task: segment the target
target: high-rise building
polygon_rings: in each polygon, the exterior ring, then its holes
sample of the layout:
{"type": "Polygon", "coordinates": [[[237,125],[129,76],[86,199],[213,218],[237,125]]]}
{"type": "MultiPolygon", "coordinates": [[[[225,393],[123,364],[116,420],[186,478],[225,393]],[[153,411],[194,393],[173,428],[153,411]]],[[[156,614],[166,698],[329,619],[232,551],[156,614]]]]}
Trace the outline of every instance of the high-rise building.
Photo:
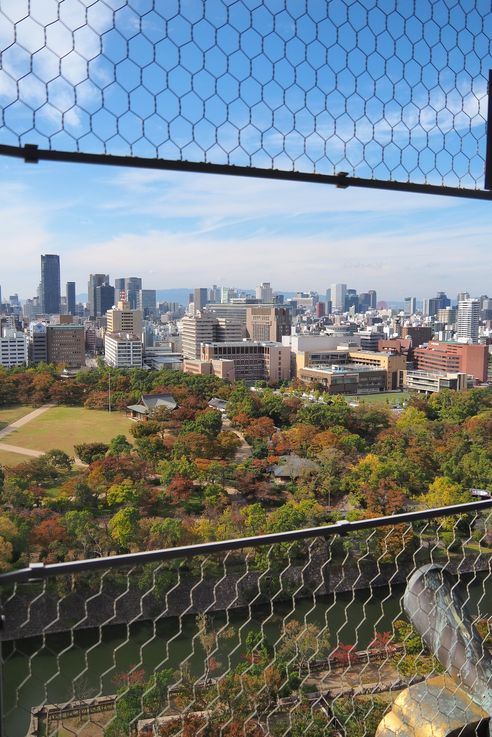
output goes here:
{"type": "Polygon", "coordinates": [[[66,290],[67,310],[68,314],[75,315],[76,307],[76,283],[72,281],[66,283],[66,290]]]}
{"type": "Polygon", "coordinates": [[[349,311],[352,307],[356,313],[359,308],[359,298],[356,289],[347,289],[345,303],[345,309],[349,311]]]}
{"type": "Polygon", "coordinates": [[[472,376],[478,381],[483,382],[487,381],[488,352],[488,346],[467,344],[452,342],[442,342],[432,341],[427,344],[414,350],[415,367],[419,370],[435,372],[461,373],[472,376]]]}
{"type": "Polygon", "coordinates": [[[109,310],[115,305],[115,288],[109,284],[105,283],[96,287],[95,292],[95,316],[104,316],[108,310],[109,310]]]}
{"type": "Polygon", "coordinates": [[[116,305],[119,301],[126,300],[125,282],[125,278],[117,278],[114,280],[115,294],[115,303],[116,305]]]}
{"type": "Polygon", "coordinates": [[[117,305],[113,307],[106,312],[107,322],[107,333],[128,333],[142,337],[142,310],[130,309],[128,302],[120,301],[117,305]]]}
{"type": "Polygon", "coordinates": [[[49,254],[41,255],[41,275],[40,292],[42,311],[46,314],[59,314],[60,310],[60,260],[59,255],[49,254]]]}
{"type": "Polygon", "coordinates": [[[256,287],[256,299],[263,303],[272,303],[273,299],[273,291],[269,282],[265,282],[260,284],[260,285],[256,287]]]}
{"type": "Polygon", "coordinates": [[[460,342],[465,342],[478,343],[479,324],[480,316],[480,302],[476,299],[465,299],[458,302],[456,326],[456,340],[460,342]]]}
{"type": "Polygon", "coordinates": [[[41,322],[31,322],[29,326],[29,364],[34,365],[41,363],[47,363],[48,359],[47,348],[47,329],[45,324],[41,322]]]}
{"type": "Polygon", "coordinates": [[[291,312],[289,308],[285,306],[254,305],[248,307],[246,315],[246,328],[249,339],[253,341],[264,341],[281,342],[284,335],[290,335],[292,323],[291,312]]]}
{"type": "Polygon", "coordinates": [[[156,311],[156,289],[141,289],[137,294],[137,309],[141,310],[145,318],[156,311]]]}
{"type": "Polygon", "coordinates": [[[131,309],[137,309],[137,305],[138,293],[142,288],[142,279],[138,277],[126,277],[125,280],[125,284],[126,298],[128,302],[131,309]]]}
{"type": "Polygon", "coordinates": [[[199,312],[191,316],[185,316],[182,321],[182,345],[183,355],[185,358],[196,359],[200,358],[200,348],[202,343],[210,343],[214,341],[217,318],[212,314],[199,312]]]}
{"type": "Polygon", "coordinates": [[[101,286],[105,285],[109,285],[109,275],[105,274],[90,274],[88,285],[88,305],[89,315],[92,319],[97,316],[96,295],[96,289],[101,286]]]}
{"type": "Polygon", "coordinates": [[[405,316],[410,316],[415,314],[416,310],[416,298],[414,297],[405,297],[404,300],[404,312],[405,316]]]}
{"type": "Polygon", "coordinates": [[[114,333],[106,333],[104,341],[104,345],[105,363],[110,366],[121,368],[133,368],[142,367],[143,355],[143,350],[141,338],[130,333],[124,332],[118,332],[114,333]]]}
{"type": "Polygon", "coordinates": [[[374,290],[368,290],[368,294],[370,299],[370,308],[372,309],[376,309],[377,305],[377,292],[374,290]]]}
{"type": "Polygon", "coordinates": [[[27,366],[28,362],[28,338],[24,333],[11,329],[4,329],[0,341],[0,365],[7,368],[18,366],[27,366]]]}
{"type": "Polygon", "coordinates": [[[326,314],[330,314],[332,311],[331,291],[331,287],[326,290],[325,301],[325,306],[326,314]]]}
{"type": "Polygon", "coordinates": [[[451,301],[447,296],[445,292],[439,291],[441,292],[437,292],[435,300],[436,300],[436,313],[438,309],[443,309],[451,305],[451,301]]]}
{"type": "Polygon", "coordinates": [[[365,312],[371,308],[371,297],[368,292],[364,293],[360,293],[359,296],[359,312],[365,312]]]}
{"type": "Polygon", "coordinates": [[[347,285],[340,283],[335,283],[331,285],[331,294],[332,312],[341,312],[345,311],[346,303],[346,299],[347,285]]]}
{"type": "Polygon", "coordinates": [[[208,302],[208,288],[195,288],[194,291],[193,299],[195,311],[201,311],[205,307],[208,302]]]}
{"type": "Polygon", "coordinates": [[[67,324],[47,325],[47,346],[48,362],[55,364],[63,364],[68,368],[79,368],[85,364],[85,333],[83,325],[67,324]]]}

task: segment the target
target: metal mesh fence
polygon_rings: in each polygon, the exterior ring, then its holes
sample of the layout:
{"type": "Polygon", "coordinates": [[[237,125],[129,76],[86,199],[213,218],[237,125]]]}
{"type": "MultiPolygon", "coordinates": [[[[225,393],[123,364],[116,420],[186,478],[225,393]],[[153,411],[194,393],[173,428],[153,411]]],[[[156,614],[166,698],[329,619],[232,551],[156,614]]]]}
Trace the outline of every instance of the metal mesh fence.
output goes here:
{"type": "MultiPolygon", "coordinates": [[[[3,54],[0,75],[0,151],[19,155],[18,147],[29,144],[51,153],[131,157],[134,163],[223,167],[225,171],[275,172],[303,176],[334,176],[342,172],[365,182],[426,184],[477,192],[483,189],[486,149],[487,85],[491,60],[492,14],[489,1],[419,0],[416,4],[386,0],[209,0],[205,3],[175,0],[2,0],[0,7],[0,46],[3,54]]],[[[31,150],[23,153],[33,161],[41,154],[31,150]]]]}
{"type": "MultiPolygon", "coordinates": [[[[154,553],[153,563],[138,556],[54,565],[1,576],[3,608],[2,661],[4,736],[17,737],[27,735],[101,737],[122,737],[128,735],[274,735],[373,736],[381,719],[395,708],[394,701],[401,689],[427,680],[446,669],[485,713],[491,706],[465,668],[486,669],[490,663],[492,584],[491,568],[492,514],[483,504],[458,515],[455,507],[437,518],[409,521],[407,514],[379,527],[377,522],[348,524],[312,533],[282,533],[284,542],[271,544],[259,538],[209,548],[196,556],[192,548],[154,553]],[[429,618],[421,630],[426,646],[403,609],[402,597],[412,575],[431,562],[441,567],[449,578],[442,585],[445,607],[457,631],[477,628],[479,646],[463,663],[440,629],[437,636],[447,655],[434,658],[438,645],[429,645],[428,634],[442,614],[435,600],[430,609],[415,603],[412,607],[429,618]]],[[[447,691],[441,684],[439,698],[447,691]]]]}

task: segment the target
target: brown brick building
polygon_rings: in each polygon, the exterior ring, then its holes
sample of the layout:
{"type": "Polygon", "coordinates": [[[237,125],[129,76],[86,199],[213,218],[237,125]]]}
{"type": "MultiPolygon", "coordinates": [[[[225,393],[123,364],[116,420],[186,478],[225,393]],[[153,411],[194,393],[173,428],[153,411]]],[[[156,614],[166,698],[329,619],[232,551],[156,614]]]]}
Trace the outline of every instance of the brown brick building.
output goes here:
{"type": "Polygon", "coordinates": [[[472,376],[479,382],[487,381],[488,345],[439,342],[431,342],[427,345],[419,347],[414,350],[415,366],[417,370],[450,373],[464,373],[472,376]]]}

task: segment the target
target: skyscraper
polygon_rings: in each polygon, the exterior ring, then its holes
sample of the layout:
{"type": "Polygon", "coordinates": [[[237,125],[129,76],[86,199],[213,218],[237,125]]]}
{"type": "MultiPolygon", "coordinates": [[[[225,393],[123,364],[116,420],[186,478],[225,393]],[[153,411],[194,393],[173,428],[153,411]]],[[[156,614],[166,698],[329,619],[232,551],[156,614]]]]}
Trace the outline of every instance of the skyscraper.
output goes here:
{"type": "Polygon", "coordinates": [[[347,286],[346,284],[339,283],[335,283],[331,285],[331,294],[332,310],[335,312],[343,312],[345,309],[347,286]]]}
{"type": "Polygon", "coordinates": [[[60,262],[59,255],[47,254],[41,256],[41,277],[40,292],[42,311],[47,314],[58,314],[60,311],[60,262]]]}
{"type": "Polygon", "coordinates": [[[96,303],[96,289],[100,286],[109,284],[109,275],[101,274],[90,274],[89,278],[88,287],[88,302],[89,316],[94,318],[97,314],[96,303]]]}
{"type": "Polygon", "coordinates": [[[108,310],[110,310],[115,304],[115,291],[114,287],[106,283],[96,287],[95,292],[95,316],[104,316],[108,310]]]}
{"type": "Polygon", "coordinates": [[[458,305],[456,327],[456,340],[460,342],[465,342],[478,343],[478,339],[480,312],[480,301],[476,299],[466,299],[459,301],[458,305]]]}
{"type": "Polygon", "coordinates": [[[208,288],[194,288],[194,294],[193,299],[195,311],[201,311],[205,306],[208,302],[208,288]]]}
{"type": "Polygon", "coordinates": [[[260,284],[260,285],[256,287],[256,299],[263,303],[272,303],[273,299],[273,291],[270,282],[265,282],[260,284]]]}
{"type": "Polygon", "coordinates": [[[372,309],[376,309],[377,303],[377,294],[375,290],[368,290],[368,294],[370,298],[370,308],[372,309]]]}
{"type": "Polygon", "coordinates": [[[404,300],[404,312],[405,316],[410,316],[416,313],[416,298],[414,297],[405,297],[404,300]]]}
{"type": "Polygon", "coordinates": [[[68,314],[75,315],[76,305],[76,282],[66,282],[66,288],[67,310],[68,314]]]}
{"type": "Polygon", "coordinates": [[[130,308],[134,310],[137,309],[138,293],[142,288],[142,279],[138,277],[125,277],[125,282],[126,298],[129,304],[130,308]]]}

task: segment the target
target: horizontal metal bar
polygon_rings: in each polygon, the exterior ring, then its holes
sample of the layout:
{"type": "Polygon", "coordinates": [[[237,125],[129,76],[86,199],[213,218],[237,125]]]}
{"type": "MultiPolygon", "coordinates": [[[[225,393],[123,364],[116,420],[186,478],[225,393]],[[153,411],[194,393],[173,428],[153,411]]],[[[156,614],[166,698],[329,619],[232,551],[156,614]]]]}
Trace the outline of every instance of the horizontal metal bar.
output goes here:
{"type": "Polygon", "coordinates": [[[344,172],[333,175],[304,172],[210,163],[163,159],[77,152],[70,152],[42,149],[31,143],[21,147],[0,145],[0,155],[22,158],[27,163],[37,163],[42,160],[72,163],[80,163],[152,169],[153,170],[167,170],[269,179],[275,180],[294,181],[334,185],[339,188],[355,187],[437,195],[485,200],[492,200],[492,191],[407,182],[350,177],[344,172]]]}
{"type": "Polygon", "coordinates": [[[46,565],[39,563],[32,564],[27,568],[0,574],[0,586],[18,582],[23,582],[104,569],[128,567],[162,561],[199,556],[203,556],[245,548],[254,548],[262,546],[295,541],[317,537],[328,537],[336,535],[346,535],[360,530],[375,529],[385,526],[396,525],[477,511],[492,509],[492,499],[458,505],[408,512],[400,514],[350,522],[344,520],[331,525],[215,542],[114,556],[73,561],[46,565]]]}

